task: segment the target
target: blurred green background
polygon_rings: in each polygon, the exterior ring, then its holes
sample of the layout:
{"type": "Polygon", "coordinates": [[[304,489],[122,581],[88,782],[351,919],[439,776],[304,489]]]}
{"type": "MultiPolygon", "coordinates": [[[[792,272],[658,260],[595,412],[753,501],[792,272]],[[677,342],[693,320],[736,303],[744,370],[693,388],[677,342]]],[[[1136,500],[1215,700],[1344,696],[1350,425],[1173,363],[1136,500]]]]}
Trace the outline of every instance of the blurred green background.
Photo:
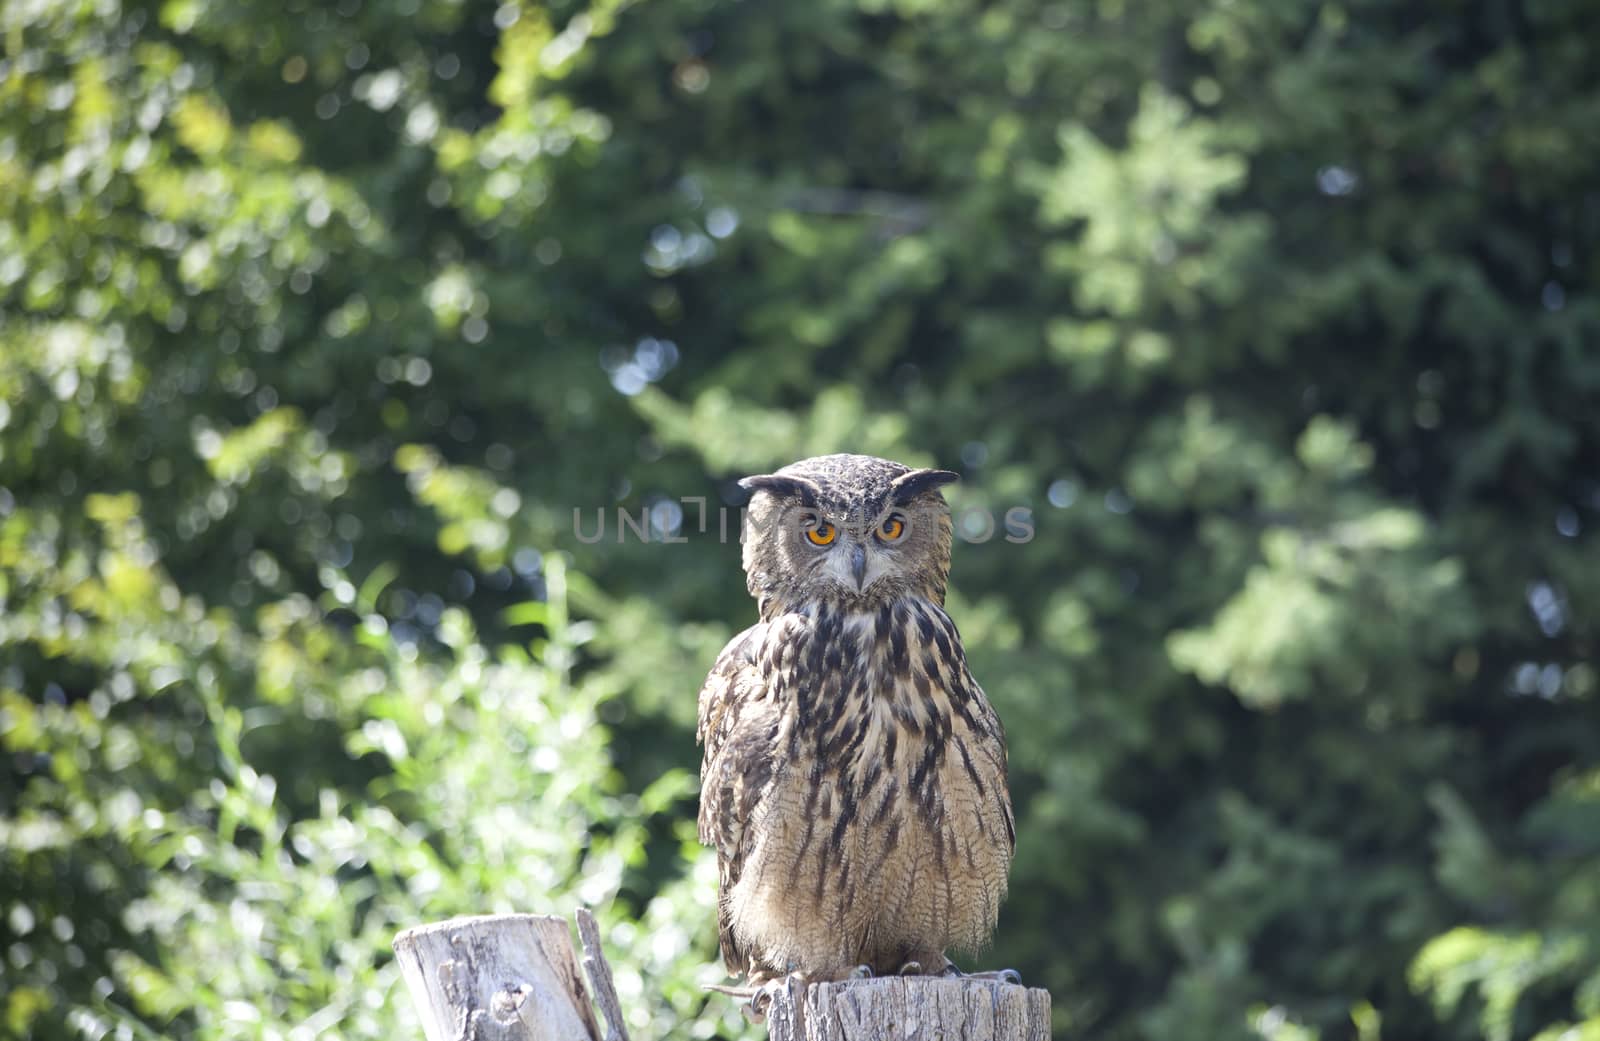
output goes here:
{"type": "Polygon", "coordinates": [[[737,510],[736,478],[809,454],[848,449],[961,469],[952,604],[974,667],[1009,729],[1019,838],[1010,899],[986,967],[1011,966],[1053,993],[1060,1039],[1600,1040],[1600,9],[1586,0],[1376,1],[563,0],[545,5],[434,0],[7,0],[0,23],[0,1032],[13,1039],[420,1039],[388,947],[397,928],[466,912],[599,910],[637,1038],[762,1036],[714,994],[714,866],[695,842],[695,692],[718,647],[754,616],[719,509],[737,510]],[[1028,509],[1032,540],[983,539],[983,516],[1028,509]]]}

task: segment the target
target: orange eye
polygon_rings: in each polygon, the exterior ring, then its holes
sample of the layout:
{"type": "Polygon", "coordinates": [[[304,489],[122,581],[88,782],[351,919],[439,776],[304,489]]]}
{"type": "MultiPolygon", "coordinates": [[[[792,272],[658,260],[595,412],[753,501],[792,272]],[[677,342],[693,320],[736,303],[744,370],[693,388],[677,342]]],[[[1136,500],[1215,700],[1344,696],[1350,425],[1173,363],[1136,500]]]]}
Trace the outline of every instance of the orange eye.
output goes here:
{"type": "Polygon", "coordinates": [[[831,524],[825,521],[819,521],[816,525],[806,531],[806,536],[811,543],[818,546],[825,546],[830,544],[836,539],[837,529],[831,524]]]}
{"type": "Polygon", "coordinates": [[[880,540],[892,542],[899,539],[904,532],[904,521],[897,515],[892,515],[883,522],[877,533],[880,540]]]}

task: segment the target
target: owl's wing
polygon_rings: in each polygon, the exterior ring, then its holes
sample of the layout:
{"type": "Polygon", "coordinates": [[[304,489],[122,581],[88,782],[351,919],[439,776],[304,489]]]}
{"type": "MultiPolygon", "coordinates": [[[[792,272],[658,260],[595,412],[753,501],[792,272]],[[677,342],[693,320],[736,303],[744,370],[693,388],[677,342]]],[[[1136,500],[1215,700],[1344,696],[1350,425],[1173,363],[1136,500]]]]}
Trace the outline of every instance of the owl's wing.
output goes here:
{"type": "Polygon", "coordinates": [[[729,894],[741,876],[751,815],[772,780],[777,750],[771,746],[772,729],[767,722],[774,709],[768,696],[768,680],[761,672],[757,661],[766,636],[767,625],[761,622],[735,637],[724,649],[711,670],[699,694],[697,738],[704,746],[698,826],[699,841],[716,849],[719,869],[719,940],[723,958],[730,975],[745,974],[749,965],[733,934],[728,909],[729,894]]]}
{"type": "MultiPolygon", "coordinates": [[[[1003,724],[982,690],[967,672],[964,678],[974,696],[968,699],[969,711],[974,721],[973,729],[981,762],[986,760],[994,788],[994,801],[1004,827],[1008,854],[1015,853],[1015,819],[1009,792],[1008,775],[1008,751],[1003,724]]],[[[969,760],[963,762],[970,773],[974,768],[969,760]]]]}

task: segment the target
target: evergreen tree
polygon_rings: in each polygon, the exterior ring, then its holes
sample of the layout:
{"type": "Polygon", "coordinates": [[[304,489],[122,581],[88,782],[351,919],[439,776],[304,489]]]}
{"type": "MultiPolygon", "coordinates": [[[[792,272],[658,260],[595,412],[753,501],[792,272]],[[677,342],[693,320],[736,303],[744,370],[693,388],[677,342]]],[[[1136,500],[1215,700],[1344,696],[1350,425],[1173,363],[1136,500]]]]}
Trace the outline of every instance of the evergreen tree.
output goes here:
{"type": "Polygon", "coordinates": [[[1440,5],[1249,0],[1064,3],[458,2],[40,2],[0,6],[0,1032],[12,1037],[375,1038],[416,1035],[387,947],[395,928],[456,913],[602,906],[640,1036],[751,1036],[712,982],[714,872],[694,840],[694,694],[718,647],[752,615],[733,545],[740,476],[810,454],[848,449],[959,469],[953,615],[1011,738],[1019,855],[992,962],[1052,990],[1062,1038],[1600,1038],[1600,572],[1594,548],[1600,517],[1600,76],[1590,53],[1600,12],[1576,0],[1440,5]]]}

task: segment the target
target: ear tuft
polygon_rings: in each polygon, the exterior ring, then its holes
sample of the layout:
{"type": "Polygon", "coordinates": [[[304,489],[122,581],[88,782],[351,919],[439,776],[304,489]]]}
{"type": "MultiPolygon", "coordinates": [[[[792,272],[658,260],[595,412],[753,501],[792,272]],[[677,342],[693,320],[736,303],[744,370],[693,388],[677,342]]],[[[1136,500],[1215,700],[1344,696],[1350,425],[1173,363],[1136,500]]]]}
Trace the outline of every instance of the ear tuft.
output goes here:
{"type": "Polygon", "coordinates": [[[951,471],[932,469],[916,469],[908,472],[895,479],[891,484],[890,497],[896,505],[905,505],[918,496],[959,480],[959,474],[951,471]]]}
{"type": "Polygon", "coordinates": [[[740,487],[752,493],[764,491],[780,498],[798,498],[808,506],[815,506],[820,491],[814,483],[804,478],[793,476],[774,474],[749,476],[738,481],[740,487]]]}

